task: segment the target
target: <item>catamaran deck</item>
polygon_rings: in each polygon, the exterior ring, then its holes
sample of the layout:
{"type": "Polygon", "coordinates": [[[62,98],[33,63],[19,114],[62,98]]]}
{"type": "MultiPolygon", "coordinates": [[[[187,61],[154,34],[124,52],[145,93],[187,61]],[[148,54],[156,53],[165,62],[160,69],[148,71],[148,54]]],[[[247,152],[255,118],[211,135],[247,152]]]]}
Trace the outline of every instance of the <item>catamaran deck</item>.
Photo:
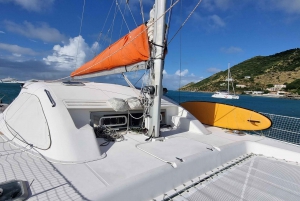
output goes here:
{"type": "MultiPolygon", "coordinates": [[[[300,148],[295,146],[259,136],[230,134],[219,128],[207,127],[214,134],[206,135],[201,135],[189,132],[166,131],[161,134],[168,137],[165,141],[145,142],[146,136],[133,133],[126,134],[123,141],[99,147],[103,153],[102,159],[90,162],[74,164],[66,164],[54,162],[31,151],[26,150],[6,141],[5,135],[1,135],[0,155],[0,181],[19,179],[27,181],[31,194],[29,200],[125,200],[126,195],[134,200],[160,200],[164,199],[183,200],[244,200],[299,200],[300,180],[300,167],[297,162],[300,162],[300,148]],[[109,192],[114,192],[114,198],[112,198],[109,192]],[[276,158],[268,158],[273,154],[276,158]],[[265,156],[257,155],[263,152],[265,156]],[[173,168],[175,162],[177,167],[173,168]]],[[[98,139],[99,145],[103,143],[103,139],[98,139]]]]}
{"type": "Polygon", "coordinates": [[[287,200],[299,200],[300,194],[300,166],[296,163],[262,156],[254,155],[232,167],[220,171],[203,179],[198,179],[193,185],[189,186],[184,190],[178,191],[174,190],[173,195],[169,194],[164,195],[166,200],[182,201],[217,200],[287,200]]]}

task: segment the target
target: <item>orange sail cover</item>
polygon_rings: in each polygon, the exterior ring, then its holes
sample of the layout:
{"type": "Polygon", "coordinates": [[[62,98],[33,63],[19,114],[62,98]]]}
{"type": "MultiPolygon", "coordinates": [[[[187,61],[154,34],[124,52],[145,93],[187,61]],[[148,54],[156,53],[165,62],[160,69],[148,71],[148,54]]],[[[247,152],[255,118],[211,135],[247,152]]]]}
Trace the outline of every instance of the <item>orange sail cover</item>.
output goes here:
{"type": "Polygon", "coordinates": [[[71,77],[85,75],[94,73],[102,71],[111,70],[123,66],[131,65],[140,62],[148,60],[150,56],[150,52],[146,27],[143,23],[142,25],[138,27],[129,33],[107,48],[93,59],[83,65],[73,72],[71,73],[71,77]]]}

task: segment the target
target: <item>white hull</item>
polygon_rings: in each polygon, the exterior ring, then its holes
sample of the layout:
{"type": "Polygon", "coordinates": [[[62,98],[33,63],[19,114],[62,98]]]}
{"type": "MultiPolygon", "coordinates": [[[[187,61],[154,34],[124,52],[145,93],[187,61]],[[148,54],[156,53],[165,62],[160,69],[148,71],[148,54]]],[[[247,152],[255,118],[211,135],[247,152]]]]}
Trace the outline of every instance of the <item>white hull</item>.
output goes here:
{"type": "MultiPolygon", "coordinates": [[[[300,162],[300,147],[282,143],[261,136],[229,134],[224,129],[203,125],[188,112],[164,96],[161,103],[162,120],[171,127],[162,128],[160,135],[164,141],[144,141],[150,137],[131,131],[123,133],[124,140],[117,142],[111,142],[106,146],[100,146],[106,141],[102,138],[97,138],[92,127],[100,122],[99,118],[104,115],[113,116],[120,113],[113,110],[107,102],[111,97],[126,99],[138,95],[131,88],[112,84],[86,83],[82,86],[67,86],[61,83],[50,83],[38,82],[26,84],[16,99],[0,116],[0,153],[0,172],[0,182],[15,179],[20,179],[33,184],[27,189],[31,192],[28,200],[136,200],[163,200],[168,196],[178,196],[177,190],[181,190],[206,177],[239,161],[239,164],[232,166],[228,173],[240,167],[249,168],[253,162],[253,168],[267,174],[273,175],[258,165],[272,162],[257,157],[252,153],[286,160],[291,162],[278,161],[272,164],[272,168],[281,168],[283,163],[286,168],[300,168],[292,163],[300,162]],[[39,103],[43,112],[38,113],[39,103]],[[52,101],[48,96],[45,90],[49,91],[52,101]],[[49,127],[42,127],[46,123],[49,127]]],[[[272,178],[264,178],[268,187],[282,185],[272,178]]],[[[224,172],[214,176],[213,181],[222,183],[223,174],[227,174],[225,169],[224,172]]],[[[285,191],[288,200],[298,200],[294,196],[292,189],[285,191]]],[[[199,187],[198,191],[194,192],[195,188],[189,190],[202,196],[207,192],[199,187]]],[[[291,171],[290,175],[285,175],[286,178],[300,177],[299,173],[291,171]]],[[[237,182],[242,179],[241,184],[247,183],[247,177],[236,180],[234,178],[227,182],[237,182]]],[[[247,171],[250,178],[256,178],[250,167],[247,171]]],[[[251,187],[244,188],[245,195],[252,192],[251,187]]],[[[247,198],[254,200],[261,197],[257,194],[247,198]]],[[[140,113],[141,109],[130,110],[131,114],[140,113]]],[[[263,188],[254,191],[266,195],[263,188]]],[[[234,196],[242,199],[244,194],[234,194],[234,196]]],[[[221,196],[231,196],[231,192],[227,195],[224,191],[221,196]]],[[[286,187],[278,189],[284,191],[286,187]]],[[[127,112],[121,113],[127,116],[127,112]]],[[[215,194],[207,194],[213,197],[215,194]]]]}
{"type": "Polygon", "coordinates": [[[217,98],[228,99],[239,99],[239,96],[235,95],[228,94],[216,93],[212,95],[213,98],[217,98]]]}
{"type": "Polygon", "coordinates": [[[0,83],[13,84],[24,84],[24,82],[22,81],[12,81],[4,82],[6,81],[2,82],[0,80],[0,83]]]}
{"type": "Polygon", "coordinates": [[[16,79],[8,77],[9,78],[0,79],[0,83],[10,83],[14,84],[15,83],[22,84],[25,82],[23,81],[19,81],[16,79]]]}
{"type": "MultiPolygon", "coordinates": [[[[229,88],[230,84],[230,82],[234,81],[233,80],[230,76],[230,69],[229,65],[231,64],[228,64],[228,73],[227,80],[226,78],[228,90],[225,92],[221,91],[223,92],[217,92],[211,96],[214,98],[230,99],[239,99],[239,96],[238,96],[234,94],[230,94],[229,88]]],[[[232,85],[233,89],[234,91],[234,88],[232,85]]]]}

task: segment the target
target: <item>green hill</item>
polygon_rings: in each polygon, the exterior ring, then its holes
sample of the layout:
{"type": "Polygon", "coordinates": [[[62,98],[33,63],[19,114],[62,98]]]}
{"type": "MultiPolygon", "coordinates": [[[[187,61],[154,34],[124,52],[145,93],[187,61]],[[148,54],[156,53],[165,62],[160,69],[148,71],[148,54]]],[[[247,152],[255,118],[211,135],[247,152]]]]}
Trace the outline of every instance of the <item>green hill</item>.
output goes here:
{"type": "MultiPolygon", "coordinates": [[[[300,78],[300,48],[296,48],[268,56],[257,56],[247,60],[234,66],[230,68],[231,75],[234,80],[234,85],[246,85],[246,88],[240,89],[235,87],[237,92],[240,93],[245,90],[265,90],[269,87],[273,85],[289,84],[294,82],[299,83],[294,81],[300,78]]],[[[185,85],[179,90],[188,91],[209,91],[211,92],[219,90],[225,89],[227,86],[225,81],[227,77],[227,70],[217,73],[197,83],[185,85]]],[[[292,84],[293,88],[288,89],[292,91],[297,88],[298,84],[292,84]]]]}

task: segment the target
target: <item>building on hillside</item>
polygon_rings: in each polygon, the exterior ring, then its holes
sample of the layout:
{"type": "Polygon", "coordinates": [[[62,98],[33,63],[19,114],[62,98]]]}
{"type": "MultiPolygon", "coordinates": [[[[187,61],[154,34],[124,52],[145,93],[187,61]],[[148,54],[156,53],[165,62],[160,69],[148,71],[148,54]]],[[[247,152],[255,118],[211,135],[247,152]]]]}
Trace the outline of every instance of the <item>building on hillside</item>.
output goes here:
{"type": "Polygon", "coordinates": [[[237,88],[246,88],[246,85],[237,84],[236,87],[237,88]]]}
{"type": "Polygon", "coordinates": [[[252,95],[261,95],[265,92],[261,91],[254,91],[253,90],[252,95]]]}
{"type": "Polygon", "coordinates": [[[253,91],[244,91],[244,93],[249,95],[250,93],[251,95],[253,91]]]}
{"type": "Polygon", "coordinates": [[[226,84],[225,83],[221,83],[220,86],[225,86],[226,84]]]}
{"type": "Polygon", "coordinates": [[[286,88],[286,85],[274,85],[275,88],[281,88],[279,89],[286,88]]]}
{"type": "Polygon", "coordinates": [[[284,88],[286,88],[286,85],[274,85],[274,87],[268,88],[266,89],[269,91],[279,91],[283,89],[284,88]]]}
{"type": "Polygon", "coordinates": [[[244,79],[250,79],[252,77],[250,76],[245,76],[244,79]]]}

